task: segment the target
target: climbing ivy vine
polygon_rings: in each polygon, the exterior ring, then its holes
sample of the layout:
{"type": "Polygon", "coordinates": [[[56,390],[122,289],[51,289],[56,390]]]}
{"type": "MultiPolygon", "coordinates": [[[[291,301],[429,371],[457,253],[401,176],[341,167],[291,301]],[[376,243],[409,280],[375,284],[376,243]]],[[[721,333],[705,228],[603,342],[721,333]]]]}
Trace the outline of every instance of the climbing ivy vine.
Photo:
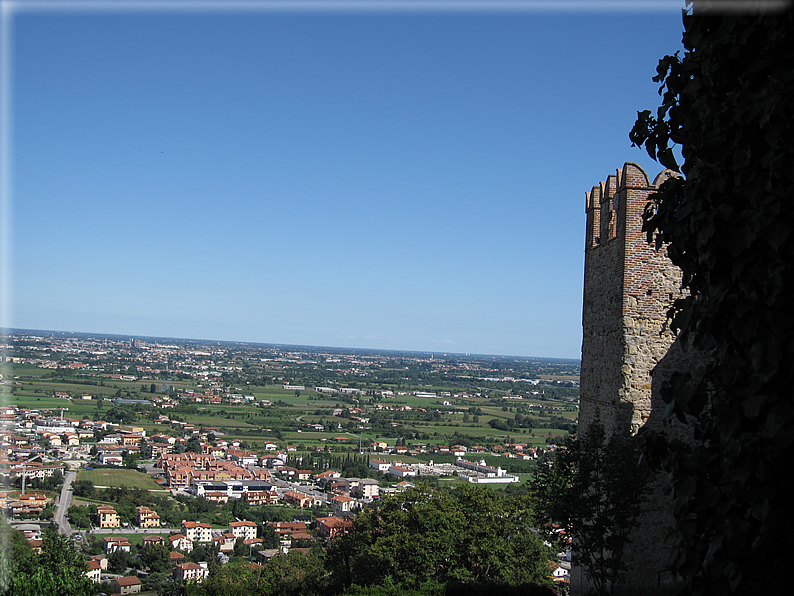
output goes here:
{"type": "Polygon", "coordinates": [[[647,455],[656,455],[670,475],[678,537],[670,557],[671,568],[686,580],[687,591],[694,594],[779,593],[788,581],[784,573],[765,573],[766,569],[783,569],[794,544],[794,516],[791,511],[794,477],[794,236],[794,15],[789,2],[747,2],[734,4],[742,12],[720,13],[711,2],[694,0],[684,15],[684,54],[662,58],[655,81],[661,84],[662,103],[656,112],[640,112],[629,138],[662,164],[682,174],[665,182],[646,209],[644,227],[650,241],[667,244],[671,260],[682,269],[688,296],[676,301],[669,315],[673,330],[700,355],[692,372],[675,375],[662,391],[670,414],[693,425],[694,442],[677,443],[646,435],[647,455]],[[684,161],[679,165],[672,147],[678,144],[684,161]]]}

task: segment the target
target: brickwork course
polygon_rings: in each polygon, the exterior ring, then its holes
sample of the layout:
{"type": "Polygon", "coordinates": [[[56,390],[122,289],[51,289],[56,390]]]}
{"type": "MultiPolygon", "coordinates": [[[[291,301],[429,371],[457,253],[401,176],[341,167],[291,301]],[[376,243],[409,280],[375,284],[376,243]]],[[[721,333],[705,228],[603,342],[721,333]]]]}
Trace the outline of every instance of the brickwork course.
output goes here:
{"type": "MultiPolygon", "coordinates": [[[[659,394],[659,387],[672,371],[683,369],[686,357],[665,325],[668,311],[674,300],[682,296],[680,270],[669,261],[665,248],[649,244],[642,229],[642,216],[650,196],[673,172],[663,171],[651,182],[643,169],[634,163],[628,163],[586,193],[586,231],[582,355],[580,389],[579,429],[583,432],[598,414],[608,433],[627,427],[634,433],[644,426],[677,434],[683,433],[681,428],[670,429],[665,423],[665,406],[659,394]]],[[[665,528],[672,527],[671,506],[661,489],[662,478],[657,478],[625,553],[628,570],[624,584],[616,587],[615,593],[647,593],[670,581],[665,565],[667,550],[664,540],[665,528]]],[[[575,567],[572,574],[571,595],[577,596],[588,592],[582,570],[575,567]]]]}

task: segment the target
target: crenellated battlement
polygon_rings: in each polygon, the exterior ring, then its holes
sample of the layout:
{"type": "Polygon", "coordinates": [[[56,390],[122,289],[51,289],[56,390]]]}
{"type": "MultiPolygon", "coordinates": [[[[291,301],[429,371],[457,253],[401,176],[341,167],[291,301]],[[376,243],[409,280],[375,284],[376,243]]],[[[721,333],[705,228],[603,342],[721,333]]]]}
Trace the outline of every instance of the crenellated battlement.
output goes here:
{"type": "Polygon", "coordinates": [[[587,218],[586,229],[586,251],[598,248],[618,237],[625,238],[625,234],[634,232],[634,226],[626,226],[627,216],[631,218],[636,212],[643,213],[648,197],[656,188],[673,173],[668,170],[661,172],[651,184],[645,171],[635,163],[627,162],[624,166],[585,194],[585,210],[587,218]]]}

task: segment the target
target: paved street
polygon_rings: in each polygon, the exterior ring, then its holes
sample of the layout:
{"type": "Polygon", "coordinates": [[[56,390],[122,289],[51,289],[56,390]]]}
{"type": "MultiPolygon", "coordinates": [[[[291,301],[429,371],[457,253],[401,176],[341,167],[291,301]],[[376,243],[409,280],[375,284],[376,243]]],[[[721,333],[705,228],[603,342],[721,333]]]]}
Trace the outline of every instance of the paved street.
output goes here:
{"type": "Polygon", "coordinates": [[[158,527],[156,528],[102,528],[104,529],[94,528],[83,532],[87,534],[99,535],[110,534],[114,535],[131,534],[140,534],[144,535],[159,534],[169,534],[173,532],[178,532],[181,528],[158,527]]]}
{"type": "Polygon", "coordinates": [[[66,517],[67,511],[71,503],[72,495],[71,484],[76,478],[76,471],[68,471],[65,476],[56,512],[54,516],[54,521],[58,528],[59,533],[71,536],[72,529],[66,517]]]}

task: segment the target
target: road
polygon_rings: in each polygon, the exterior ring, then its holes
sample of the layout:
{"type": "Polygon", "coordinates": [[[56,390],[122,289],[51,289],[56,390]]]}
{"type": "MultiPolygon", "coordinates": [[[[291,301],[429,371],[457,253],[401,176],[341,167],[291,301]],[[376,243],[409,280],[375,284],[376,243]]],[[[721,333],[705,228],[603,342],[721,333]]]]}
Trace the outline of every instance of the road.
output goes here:
{"type": "Polygon", "coordinates": [[[54,517],[54,521],[58,528],[59,533],[71,536],[72,532],[71,526],[66,518],[66,514],[71,503],[72,495],[71,483],[76,479],[77,471],[69,471],[66,474],[62,488],[57,509],[54,517]]]}
{"type": "Polygon", "coordinates": [[[108,534],[118,535],[127,534],[143,534],[147,535],[152,534],[167,534],[179,531],[179,528],[159,527],[152,528],[94,528],[82,531],[87,534],[97,535],[108,534]]]}

